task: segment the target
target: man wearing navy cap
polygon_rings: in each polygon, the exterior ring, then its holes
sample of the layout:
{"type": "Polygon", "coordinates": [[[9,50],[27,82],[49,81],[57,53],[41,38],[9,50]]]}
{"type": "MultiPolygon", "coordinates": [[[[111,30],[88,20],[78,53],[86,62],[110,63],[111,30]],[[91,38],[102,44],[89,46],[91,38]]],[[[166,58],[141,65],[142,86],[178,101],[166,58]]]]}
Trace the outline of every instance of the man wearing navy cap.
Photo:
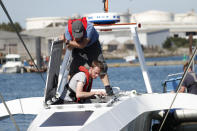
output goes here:
{"type": "Polygon", "coordinates": [[[80,19],[70,20],[68,22],[68,26],[66,27],[65,38],[65,42],[68,48],[72,48],[73,49],[72,54],[73,59],[71,64],[70,66],[70,70],[69,74],[71,77],[79,71],[78,67],[82,65],[84,66],[87,63],[90,67],[92,62],[94,60],[96,60],[102,62],[104,66],[104,71],[102,72],[101,73],[100,77],[105,87],[107,95],[113,95],[113,91],[110,85],[107,73],[107,70],[108,68],[103,56],[101,46],[99,40],[99,35],[98,33],[92,24],[88,22],[87,21],[85,17],[84,17],[80,19]]]}

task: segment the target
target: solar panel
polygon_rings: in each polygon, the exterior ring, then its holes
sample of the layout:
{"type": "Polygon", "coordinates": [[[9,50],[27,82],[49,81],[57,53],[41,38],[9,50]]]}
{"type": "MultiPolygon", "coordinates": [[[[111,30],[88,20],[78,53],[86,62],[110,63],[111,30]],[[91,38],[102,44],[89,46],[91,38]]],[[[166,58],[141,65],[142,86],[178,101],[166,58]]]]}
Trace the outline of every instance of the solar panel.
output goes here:
{"type": "Polygon", "coordinates": [[[51,115],[45,122],[40,125],[40,127],[44,127],[61,126],[81,126],[86,122],[93,112],[94,111],[75,111],[71,112],[56,112],[51,115]]]}

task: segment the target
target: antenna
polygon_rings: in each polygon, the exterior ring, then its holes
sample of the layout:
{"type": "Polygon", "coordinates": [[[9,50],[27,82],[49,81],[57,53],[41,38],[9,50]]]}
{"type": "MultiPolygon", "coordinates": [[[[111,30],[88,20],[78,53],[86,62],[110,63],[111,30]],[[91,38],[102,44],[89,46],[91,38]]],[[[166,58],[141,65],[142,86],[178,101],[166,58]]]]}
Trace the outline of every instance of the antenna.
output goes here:
{"type": "Polygon", "coordinates": [[[104,10],[107,14],[108,10],[108,0],[103,0],[104,6],[104,10]]]}

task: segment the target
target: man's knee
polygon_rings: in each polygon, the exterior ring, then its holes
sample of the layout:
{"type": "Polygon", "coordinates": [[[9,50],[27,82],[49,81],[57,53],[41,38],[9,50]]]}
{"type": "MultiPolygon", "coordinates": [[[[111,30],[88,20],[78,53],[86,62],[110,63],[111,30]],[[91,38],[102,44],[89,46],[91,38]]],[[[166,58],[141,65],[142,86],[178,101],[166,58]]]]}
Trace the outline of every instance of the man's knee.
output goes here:
{"type": "Polygon", "coordinates": [[[104,62],[103,65],[103,69],[100,73],[100,76],[103,76],[107,74],[107,72],[108,68],[107,63],[104,62]]]}

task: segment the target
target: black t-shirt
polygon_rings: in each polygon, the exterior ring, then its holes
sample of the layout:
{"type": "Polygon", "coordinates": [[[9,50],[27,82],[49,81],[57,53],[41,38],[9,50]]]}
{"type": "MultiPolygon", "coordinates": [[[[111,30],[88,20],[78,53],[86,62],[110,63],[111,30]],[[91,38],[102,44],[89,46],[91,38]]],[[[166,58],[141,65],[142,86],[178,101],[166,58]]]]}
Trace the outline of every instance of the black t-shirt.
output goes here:
{"type": "Polygon", "coordinates": [[[182,84],[183,87],[184,85],[187,89],[188,93],[197,94],[197,81],[195,81],[196,78],[197,78],[196,74],[192,72],[189,72],[186,76],[182,84]],[[195,75],[196,77],[195,79],[195,75]]]}

